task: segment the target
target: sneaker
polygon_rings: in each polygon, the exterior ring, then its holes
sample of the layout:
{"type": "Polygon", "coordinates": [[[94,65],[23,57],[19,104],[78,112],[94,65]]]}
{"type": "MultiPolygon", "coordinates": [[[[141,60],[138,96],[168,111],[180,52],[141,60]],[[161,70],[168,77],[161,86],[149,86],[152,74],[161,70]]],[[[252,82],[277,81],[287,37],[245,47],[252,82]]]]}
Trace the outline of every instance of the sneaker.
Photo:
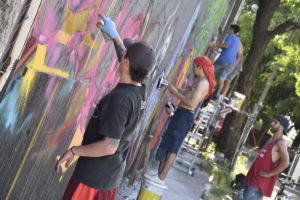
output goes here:
{"type": "Polygon", "coordinates": [[[161,180],[158,176],[159,175],[153,176],[146,174],[144,174],[144,175],[146,178],[151,180],[152,181],[161,185],[165,185],[165,180],[161,180]]]}

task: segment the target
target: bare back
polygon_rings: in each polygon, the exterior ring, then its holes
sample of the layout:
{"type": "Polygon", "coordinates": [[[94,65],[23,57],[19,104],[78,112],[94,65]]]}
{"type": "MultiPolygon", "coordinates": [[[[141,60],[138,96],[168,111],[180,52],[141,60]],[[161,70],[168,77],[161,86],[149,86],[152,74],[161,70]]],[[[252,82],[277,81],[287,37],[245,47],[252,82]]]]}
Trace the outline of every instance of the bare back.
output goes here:
{"type": "Polygon", "coordinates": [[[207,94],[209,90],[209,83],[207,79],[205,78],[196,78],[192,86],[192,87],[185,89],[182,93],[185,97],[189,99],[193,102],[192,105],[193,105],[192,107],[188,105],[181,101],[179,104],[179,106],[190,110],[194,110],[199,103],[204,99],[207,94]]]}

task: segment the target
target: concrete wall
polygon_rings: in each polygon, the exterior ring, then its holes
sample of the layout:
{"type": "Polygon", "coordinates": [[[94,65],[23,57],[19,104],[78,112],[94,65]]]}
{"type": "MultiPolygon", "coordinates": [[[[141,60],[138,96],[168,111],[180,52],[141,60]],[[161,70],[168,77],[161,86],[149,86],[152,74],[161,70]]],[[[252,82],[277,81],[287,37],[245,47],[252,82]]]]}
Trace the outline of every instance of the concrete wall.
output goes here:
{"type": "Polygon", "coordinates": [[[24,10],[26,10],[26,5],[25,5],[27,0],[20,0],[16,1],[10,0],[1,0],[0,3],[0,67],[2,67],[1,65],[6,52],[10,49],[11,44],[14,34],[18,29],[19,25],[18,23],[19,19],[23,14],[24,10]]]}
{"type": "Polygon", "coordinates": [[[199,1],[183,0],[179,1],[173,0],[125,0],[121,1],[113,0],[44,0],[35,20],[33,28],[20,61],[0,105],[0,139],[1,143],[0,148],[0,199],[60,199],[74,167],[74,163],[68,170],[64,169],[62,174],[56,176],[54,169],[57,157],[69,147],[80,144],[89,118],[99,99],[114,87],[118,81],[118,61],[111,42],[105,43],[101,34],[95,26],[98,13],[104,13],[113,19],[122,38],[128,37],[138,40],[142,39],[148,41],[154,48],[158,56],[156,68],[150,76],[147,87],[149,97],[144,118],[138,126],[132,139],[128,165],[132,164],[138,149],[145,134],[155,134],[154,144],[167,118],[163,108],[167,100],[178,103],[174,97],[164,90],[160,91],[156,89],[157,80],[163,71],[169,80],[179,87],[184,87],[191,82],[192,72],[190,67],[193,57],[204,54],[208,42],[217,29],[227,8],[228,1],[222,0],[205,0],[199,1]]]}

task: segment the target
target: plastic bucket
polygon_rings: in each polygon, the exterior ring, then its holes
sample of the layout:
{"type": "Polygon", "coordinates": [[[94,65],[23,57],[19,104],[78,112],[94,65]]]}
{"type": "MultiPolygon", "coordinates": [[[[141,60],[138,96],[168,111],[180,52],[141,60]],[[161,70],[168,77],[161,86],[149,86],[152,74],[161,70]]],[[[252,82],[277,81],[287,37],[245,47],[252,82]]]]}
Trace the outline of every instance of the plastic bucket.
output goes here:
{"type": "Polygon", "coordinates": [[[239,93],[235,91],[234,91],[229,104],[230,106],[236,108],[236,109],[240,109],[246,97],[244,94],[239,93]]]}
{"type": "Polygon", "coordinates": [[[138,196],[137,200],[159,200],[161,199],[164,192],[167,188],[167,186],[159,184],[146,177],[145,176],[142,182],[141,189],[138,196]]]}

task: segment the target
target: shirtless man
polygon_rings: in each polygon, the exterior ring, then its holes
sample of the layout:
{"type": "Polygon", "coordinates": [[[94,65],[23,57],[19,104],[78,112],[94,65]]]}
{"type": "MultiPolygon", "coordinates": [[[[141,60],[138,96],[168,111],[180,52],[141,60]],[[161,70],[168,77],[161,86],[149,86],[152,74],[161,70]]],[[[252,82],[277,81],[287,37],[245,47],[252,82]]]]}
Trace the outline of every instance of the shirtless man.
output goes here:
{"type": "Polygon", "coordinates": [[[159,183],[163,184],[169,170],[173,163],[175,159],[179,149],[184,139],[191,127],[194,121],[194,110],[199,103],[205,98],[208,98],[212,93],[215,85],[214,72],[214,67],[212,62],[205,56],[200,56],[195,59],[193,65],[193,70],[195,77],[193,84],[191,88],[185,90],[181,90],[168,83],[169,84],[165,87],[180,100],[179,106],[178,107],[168,126],[167,130],[164,134],[159,148],[156,155],[156,160],[161,161],[158,169],[158,176],[154,177],[148,177],[159,183]]]}
{"type": "Polygon", "coordinates": [[[277,177],[282,171],[288,167],[289,163],[289,156],[287,150],[287,144],[283,138],[283,134],[286,135],[289,124],[289,120],[282,115],[277,115],[273,121],[272,121],[270,129],[274,136],[266,143],[253,163],[245,179],[246,189],[244,193],[244,197],[238,200],[260,200],[264,196],[271,197],[277,177]]]}

